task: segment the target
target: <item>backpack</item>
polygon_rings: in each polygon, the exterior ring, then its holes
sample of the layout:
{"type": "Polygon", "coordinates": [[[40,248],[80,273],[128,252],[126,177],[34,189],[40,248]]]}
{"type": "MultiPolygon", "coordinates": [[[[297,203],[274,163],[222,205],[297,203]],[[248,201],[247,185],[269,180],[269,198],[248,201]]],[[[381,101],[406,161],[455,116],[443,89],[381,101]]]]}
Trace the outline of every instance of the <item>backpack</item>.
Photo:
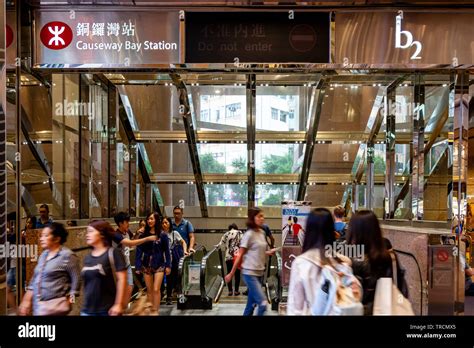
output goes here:
{"type": "Polygon", "coordinates": [[[356,299],[351,286],[352,283],[357,280],[350,270],[350,267],[344,266],[344,271],[337,270],[331,265],[321,265],[316,262],[304,254],[299,256],[311,262],[321,269],[320,275],[323,279],[321,288],[318,289],[318,293],[310,309],[312,315],[363,315],[364,311],[362,303],[356,299]],[[343,273],[342,276],[338,273],[343,273]]]}

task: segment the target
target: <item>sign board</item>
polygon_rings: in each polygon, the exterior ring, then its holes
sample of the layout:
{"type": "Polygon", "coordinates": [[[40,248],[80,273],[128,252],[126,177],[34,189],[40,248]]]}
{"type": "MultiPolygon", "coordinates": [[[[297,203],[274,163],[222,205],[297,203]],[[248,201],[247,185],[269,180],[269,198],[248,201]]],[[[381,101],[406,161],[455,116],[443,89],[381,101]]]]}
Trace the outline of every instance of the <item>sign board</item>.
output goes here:
{"type": "Polygon", "coordinates": [[[281,251],[282,259],[282,287],[288,287],[290,278],[291,269],[291,265],[295,258],[302,253],[302,246],[303,244],[307,218],[311,209],[311,202],[295,201],[297,202],[285,202],[282,206],[282,247],[281,251]]]}
{"type": "Polygon", "coordinates": [[[15,69],[15,62],[17,46],[16,23],[16,15],[14,11],[6,11],[5,37],[6,59],[6,65],[7,69],[15,69]]]}
{"type": "Polygon", "coordinates": [[[71,67],[75,68],[112,67],[145,67],[149,65],[179,63],[180,52],[179,31],[179,11],[120,11],[100,12],[67,10],[69,11],[36,11],[35,40],[35,52],[34,63],[39,67],[58,68],[71,67]]]}
{"type": "Polygon", "coordinates": [[[474,20],[474,13],[442,13],[395,11],[386,12],[337,12],[335,18],[335,63],[344,64],[452,64],[474,64],[474,37],[472,27],[474,20]]]}
{"type": "Polygon", "coordinates": [[[330,14],[319,12],[299,12],[295,11],[275,12],[227,12],[186,12],[186,63],[233,63],[237,65],[242,62],[279,63],[299,62],[318,63],[329,63],[330,55],[330,14]]]}
{"type": "Polygon", "coordinates": [[[188,269],[188,284],[200,284],[200,273],[201,267],[200,263],[195,263],[197,264],[189,264],[188,269]]]}

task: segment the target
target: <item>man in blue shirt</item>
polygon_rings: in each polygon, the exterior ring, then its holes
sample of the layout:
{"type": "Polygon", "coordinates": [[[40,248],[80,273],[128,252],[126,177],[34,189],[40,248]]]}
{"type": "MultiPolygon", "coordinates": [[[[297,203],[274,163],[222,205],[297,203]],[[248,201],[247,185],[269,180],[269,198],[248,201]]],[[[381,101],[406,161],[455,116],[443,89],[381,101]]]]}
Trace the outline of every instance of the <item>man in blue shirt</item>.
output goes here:
{"type": "Polygon", "coordinates": [[[37,229],[41,229],[45,227],[50,227],[53,222],[51,218],[49,216],[49,206],[46,204],[42,204],[39,209],[40,217],[36,222],[36,224],[35,228],[37,229]]]}
{"type": "Polygon", "coordinates": [[[175,206],[173,210],[173,214],[174,218],[172,222],[172,229],[178,232],[186,242],[189,247],[188,248],[189,252],[194,252],[195,250],[193,249],[195,244],[194,229],[191,223],[187,220],[183,218],[183,209],[179,206],[175,206]]]}

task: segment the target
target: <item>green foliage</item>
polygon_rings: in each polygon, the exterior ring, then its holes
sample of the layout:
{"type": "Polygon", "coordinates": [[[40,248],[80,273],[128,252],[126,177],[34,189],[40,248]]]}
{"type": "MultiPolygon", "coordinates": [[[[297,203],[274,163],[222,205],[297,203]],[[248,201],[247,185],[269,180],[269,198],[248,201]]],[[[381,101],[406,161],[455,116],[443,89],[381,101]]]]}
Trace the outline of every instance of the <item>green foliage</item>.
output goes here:
{"type": "Polygon", "coordinates": [[[263,173],[268,174],[287,174],[292,173],[293,161],[293,154],[289,151],[286,155],[282,156],[276,155],[272,155],[266,156],[263,160],[263,173]]]}
{"type": "Polygon", "coordinates": [[[280,205],[281,203],[281,194],[278,194],[272,193],[261,203],[264,205],[280,205]]]}
{"type": "Polygon", "coordinates": [[[222,164],[217,161],[212,154],[208,153],[208,154],[201,155],[199,158],[202,173],[226,173],[226,169],[225,165],[222,164]]]}

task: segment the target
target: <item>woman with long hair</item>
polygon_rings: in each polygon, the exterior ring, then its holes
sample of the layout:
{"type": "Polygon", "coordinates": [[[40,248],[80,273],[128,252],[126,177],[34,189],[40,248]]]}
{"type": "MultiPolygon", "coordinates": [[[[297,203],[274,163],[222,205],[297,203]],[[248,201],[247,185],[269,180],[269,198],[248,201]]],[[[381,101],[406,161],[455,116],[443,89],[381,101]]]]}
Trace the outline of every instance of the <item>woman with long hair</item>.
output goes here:
{"type": "MultiPolygon", "coordinates": [[[[360,285],[352,273],[350,259],[340,254],[336,254],[333,249],[336,240],[334,232],[334,221],[331,212],[324,208],[315,208],[309,215],[307,220],[306,231],[301,254],[292,262],[288,297],[287,314],[292,315],[332,315],[337,314],[328,299],[328,292],[336,289],[325,289],[327,279],[334,279],[335,274],[339,274],[347,285],[351,287],[356,300],[360,299],[360,285]]],[[[329,286],[335,286],[333,281],[329,286]]]]}
{"type": "Polygon", "coordinates": [[[258,208],[250,208],[248,214],[247,226],[248,230],[241,239],[239,254],[236,259],[230,272],[225,276],[225,283],[231,282],[233,277],[241,263],[243,277],[248,289],[248,296],[247,303],[243,315],[248,316],[253,315],[254,305],[257,307],[257,315],[263,315],[267,307],[267,300],[265,295],[262,290],[262,280],[265,270],[266,255],[273,255],[277,249],[266,250],[269,248],[265,237],[265,233],[262,227],[264,223],[264,214],[262,210],[258,208]]]}
{"type": "Polygon", "coordinates": [[[145,230],[141,237],[142,239],[152,235],[158,236],[155,241],[145,243],[137,247],[136,258],[136,271],[139,275],[143,271],[147,289],[148,303],[148,307],[152,307],[150,314],[155,315],[159,315],[159,310],[161,298],[161,285],[163,281],[164,274],[169,275],[171,271],[171,259],[169,247],[169,239],[167,234],[161,232],[161,220],[158,214],[156,212],[147,214],[145,230]]]}
{"type": "Polygon", "coordinates": [[[87,228],[86,243],[93,249],[84,259],[84,264],[82,270],[82,275],[84,283],[84,299],[81,311],[82,316],[116,316],[123,314],[123,305],[126,288],[127,276],[127,266],[122,252],[118,249],[112,247],[112,242],[115,232],[111,225],[107,221],[99,220],[90,222],[87,228]]]}
{"type": "MultiPolygon", "coordinates": [[[[373,305],[377,280],[382,277],[392,277],[392,259],[391,252],[386,247],[391,244],[382,236],[382,232],[377,217],[372,211],[367,210],[363,210],[355,213],[350,220],[347,240],[349,244],[355,244],[361,246],[364,252],[363,259],[353,259],[352,266],[354,273],[361,282],[363,289],[363,296],[362,300],[365,315],[372,315],[373,311],[373,305]]],[[[398,283],[398,288],[407,299],[408,297],[408,290],[404,276],[404,271],[399,264],[398,259],[395,254],[393,254],[396,260],[398,283]]]]}
{"type": "Polygon", "coordinates": [[[32,278],[19,308],[19,315],[29,315],[32,309],[33,315],[67,315],[70,311],[80,290],[80,269],[78,257],[68,248],[63,245],[67,239],[68,233],[63,225],[59,223],[54,222],[49,226],[42,229],[40,237],[40,244],[44,251],[42,253],[35,268],[33,278],[32,278]]]}

